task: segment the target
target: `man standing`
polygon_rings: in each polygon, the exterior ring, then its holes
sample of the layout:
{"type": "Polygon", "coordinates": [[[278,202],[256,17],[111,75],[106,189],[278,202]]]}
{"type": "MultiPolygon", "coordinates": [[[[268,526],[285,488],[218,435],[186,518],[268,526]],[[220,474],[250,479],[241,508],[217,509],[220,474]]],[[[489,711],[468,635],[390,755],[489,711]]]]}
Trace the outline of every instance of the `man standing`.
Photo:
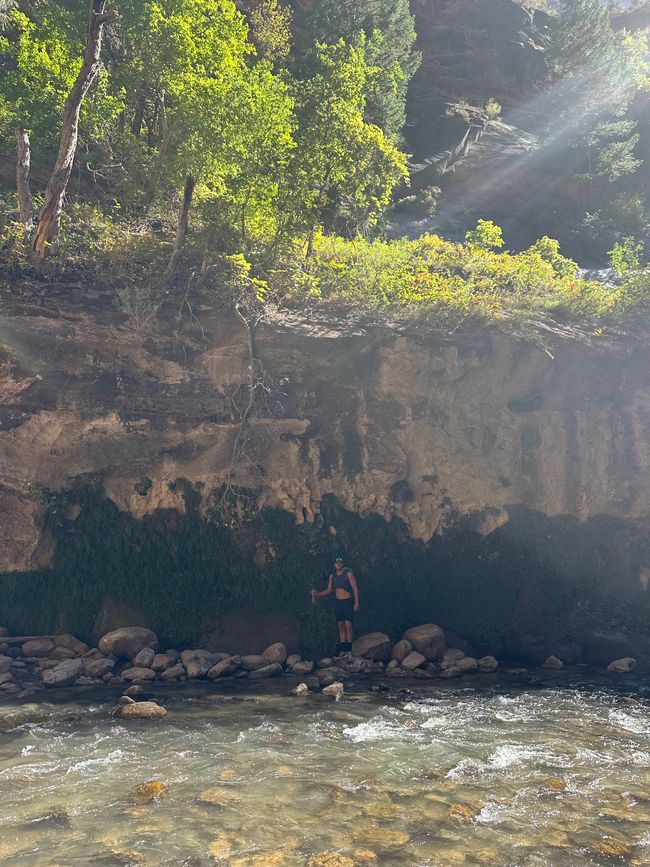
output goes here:
{"type": "Polygon", "coordinates": [[[320,592],[312,588],[311,592],[313,605],[317,597],[324,597],[334,592],[335,598],[335,614],[338,627],[339,643],[337,650],[340,653],[350,652],[352,647],[354,614],[359,611],[359,595],[357,582],[351,570],[344,566],[343,560],[340,556],[335,558],[334,565],[334,572],[329,575],[327,588],[320,592]]]}

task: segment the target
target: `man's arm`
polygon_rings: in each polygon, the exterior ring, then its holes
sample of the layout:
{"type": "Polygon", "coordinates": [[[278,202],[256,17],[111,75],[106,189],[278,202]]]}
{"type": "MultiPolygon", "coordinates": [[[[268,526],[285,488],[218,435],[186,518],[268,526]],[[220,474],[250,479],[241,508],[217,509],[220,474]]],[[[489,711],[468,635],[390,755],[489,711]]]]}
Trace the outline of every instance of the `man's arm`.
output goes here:
{"type": "Polygon", "coordinates": [[[329,577],[328,584],[326,589],[322,591],[316,591],[313,587],[311,591],[312,599],[313,601],[317,597],[323,597],[328,595],[332,592],[333,586],[333,582],[331,574],[329,577]]]}
{"type": "Polygon", "coordinates": [[[353,590],[354,598],[354,610],[355,612],[359,610],[359,592],[357,582],[355,577],[351,571],[348,574],[349,581],[351,586],[353,590]]]}

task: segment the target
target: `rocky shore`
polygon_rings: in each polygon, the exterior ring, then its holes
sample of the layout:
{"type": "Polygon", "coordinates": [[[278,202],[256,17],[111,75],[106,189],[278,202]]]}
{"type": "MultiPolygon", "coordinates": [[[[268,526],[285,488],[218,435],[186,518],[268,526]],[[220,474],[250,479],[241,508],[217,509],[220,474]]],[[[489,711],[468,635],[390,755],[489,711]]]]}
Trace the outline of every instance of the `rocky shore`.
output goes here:
{"type": "MultiPolygon", "coordinates": [[[[70,634],[36,637],[11,637],[5,627],[0,627],[0,693],[25,698],[48,688],[104,685],[124,687],[125,698],[120,711],[125,716],[158,716],[158,712],[145,713],[144,702],[138,702],[138,711],[129,708],[148,683],[177,683],[196,680],[217,681],[246,678],[256,680],[281,676],[298,678],[301,682],[293,694],[304,694],[311,690],[330,689],[326,694],[338,700],[342,694],[342,683],[351,677],[376,675],[391,678],[448,679],[474,672],[494,673],[499,664],[495,656],[471,657],[458,648],[447,647],[443,629],[435,624],[424,624],[407,630],[396,644],[384,632],[369,633],[356,639],[349,654],[317,660],[304,659],[298,654],[289,654],[283,642],[273,643],[260,654],[238,655],[211,652],[204,649],[160,649],[157,635],[145,627],[121,627],[104,635],[94,648],[70,634]]],[[[633,658],[614,660],[607,668],[612,673],[632,672],[637,664],[633,658]]],[[[543,665],[550,669],[561,669],[565,664],[559,657],[550,656],[543,665]]]]}

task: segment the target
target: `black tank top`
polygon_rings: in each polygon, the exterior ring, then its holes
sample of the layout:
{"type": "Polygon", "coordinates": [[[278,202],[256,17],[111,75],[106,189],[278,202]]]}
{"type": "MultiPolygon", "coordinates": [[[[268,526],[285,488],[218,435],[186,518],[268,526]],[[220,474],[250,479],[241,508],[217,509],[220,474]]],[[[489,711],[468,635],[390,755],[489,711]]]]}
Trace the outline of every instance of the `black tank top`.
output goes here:
{"type": "Polygon", "coordinates": [[[353,592],[348,575],[349,570],[345,567],[339,576],[335,571],[332,575],[334,587],[335,590],[343,589],[349,593],[353,592]]]}

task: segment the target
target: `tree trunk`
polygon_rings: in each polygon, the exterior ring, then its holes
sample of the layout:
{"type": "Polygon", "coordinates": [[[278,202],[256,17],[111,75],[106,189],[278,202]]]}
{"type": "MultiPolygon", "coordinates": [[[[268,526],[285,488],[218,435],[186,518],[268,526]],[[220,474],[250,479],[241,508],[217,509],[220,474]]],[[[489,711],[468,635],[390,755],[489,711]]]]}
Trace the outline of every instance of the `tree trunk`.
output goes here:
{"type": "Polygon", "coordinates": [[[33,244],[34,253],[38,259],[42,259],[47,255],[48,246],[55,238],[59,228],[63,203],[77,147],[79,114],[82,101],[95,78],[99,69],[104,24],[117,18],[117,13],[105,13],[106,0],[92,0],[88,21],[82,66],[65,101],[62,112],[62,129],[59,149],[53,171],[48,182],[33,244]]]}
{"type": "Polygon", "coordinates": [[[17,127],[15,132],[17,152],[16,173],[16,184],[19,207],[19,215],[23,230],[25,240],[29,240],[33,227],[34,211],[30,188],[30,143],[28,134],[24,129],[17,127]]]}
{"type": "Polygon", "coordinates": [[[188,222],[192,199],[196,181],[193,175],[188,173],[186,179],[181,207],[178,219],[176,234],[172,254],[165,275],[168,281],[174,276],[183,247],[188,227],[188,222]]]}
{"type": "Polygon", "coordinates": [[[159,104],[159,122],[160,144],[157,156],[149,178],[146,190],[142,200],[142,208],[147,211],[153,202],[157,193],[161,177],[167,154],[169,137],[165,104],[165,96],[164,92],[160,95],[159,104]]]}

